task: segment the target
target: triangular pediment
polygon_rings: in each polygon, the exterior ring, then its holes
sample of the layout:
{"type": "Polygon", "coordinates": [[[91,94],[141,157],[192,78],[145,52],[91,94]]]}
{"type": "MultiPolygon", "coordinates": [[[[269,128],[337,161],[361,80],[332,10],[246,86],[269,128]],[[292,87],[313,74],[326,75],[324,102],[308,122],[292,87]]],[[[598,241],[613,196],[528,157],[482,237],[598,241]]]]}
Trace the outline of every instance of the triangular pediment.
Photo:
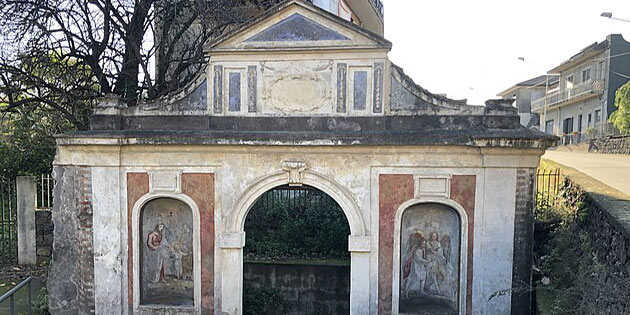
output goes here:
{"type": "Polygon", "coordinates": [[[351,49],[355,48],[370,49],[391,49],[391,43],[380,36],[364,29],[354,24],[304,1],[296,0],[289,0],[267,11],[260,16],[249,21],[239,28],[209,42],[205,46],[205,50],[210,53],[248,51],[294,49],[351,49]]]}
{"type": "Polygon", "coordinates": [[[349,38],[298,13],[294,13],[277,23],[246,40],[246,42],[288,42],[293,41],[297,42],[304,41],[346,40],[349,40],[349,38]]]}

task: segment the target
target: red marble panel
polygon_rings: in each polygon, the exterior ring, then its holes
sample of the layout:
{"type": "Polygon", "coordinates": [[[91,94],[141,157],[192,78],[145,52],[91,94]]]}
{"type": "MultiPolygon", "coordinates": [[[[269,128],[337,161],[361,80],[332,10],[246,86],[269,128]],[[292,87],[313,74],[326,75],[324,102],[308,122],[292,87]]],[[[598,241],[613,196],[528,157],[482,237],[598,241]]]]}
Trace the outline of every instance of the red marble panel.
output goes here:
{"type": "Polygon", "coordinates": [[[379,279],[378,286],[378,304],[379,314],[391,314],[392,310],[392,281],[394,230],[395,213],[401,204],[414,197],[414,181],[412,175],[388,174],[383,174],[379,176],[379,260],[378,275],[379,279]]]}
{"type": "Polygon", "coordinates": [[[128,305],[130,313],[132,313],[133,305],[133,252],[132,217],[132,211],[135,204],[141,197],[149,192],[149,175],[146,173],[127,173],[127,202],[128,210],[127,214],[128,230],[128,305]]]}
{"type": "Polygon", "coordinates": [[[466,212],[468,219],[468,230],[467,265],[467,277],[466,300],[466,314],[472,314],[472,295],[473,273],[473,255],[474,233],[474,211],[476,187],[476,175],[453,175],[451,182],[451,199],[461,205],[466,212]]]}
{"type": "Polygon", "coordinates": [[[182,175],[181,183],[182,185],[182,192],[192,198],[196,203],[199,208],[200,214],[201,275],[201,300],[202,314],[214,314],[214,238],[215,234],[214,217],[214,174],[200,173],[186,173],[182,175]]]}

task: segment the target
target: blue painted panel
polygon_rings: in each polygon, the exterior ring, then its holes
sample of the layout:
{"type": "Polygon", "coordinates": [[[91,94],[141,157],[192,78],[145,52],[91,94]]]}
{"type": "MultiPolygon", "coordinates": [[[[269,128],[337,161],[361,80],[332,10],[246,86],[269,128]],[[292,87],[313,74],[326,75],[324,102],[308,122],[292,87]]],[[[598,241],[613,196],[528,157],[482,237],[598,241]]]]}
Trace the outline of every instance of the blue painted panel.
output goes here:
{"type": "Polygon", "coordinates": [[[222,113],[223,107],[223,66],[214,66],[214,101],[213,99],[214,106],[214,113],[222,113]]]}
{"type": "Polygon", "coordinates": [[[296,13],[279,22],[265,30],[257,34],[246,40],[246,42],[276,42],[299,41],[311,41],[334,40],[349,40],[348,38],[314,21],[296,13]]]}
{"type": "Polygon", "coordinates": [[[228,101],[229,108],[228,108],[230,112],[236,112],[240,111],[241,105],[241,77],[240,73],[230,73],[229,76],[229,103],[228,101]]]}
{"type": "Polygon", "coordinates": [[[355,110],[366,110],[367,90],[367,71],[354,71],[354,101],[353,105],[355,110]]]}

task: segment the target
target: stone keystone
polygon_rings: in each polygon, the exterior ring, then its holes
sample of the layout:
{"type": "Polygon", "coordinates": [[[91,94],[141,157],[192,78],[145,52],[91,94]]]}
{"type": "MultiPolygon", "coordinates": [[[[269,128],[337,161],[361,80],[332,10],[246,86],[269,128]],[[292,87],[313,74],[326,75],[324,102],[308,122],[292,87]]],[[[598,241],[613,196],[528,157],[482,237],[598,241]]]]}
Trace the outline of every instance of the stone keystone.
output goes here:
{"type": "Polygon", "coordinates": [[[303,171],[308,167],[304,161],[298,161],[294,160],[292,161],[282,161],[282,169],[289,172],[288,173],[289,186],[303,186],[303,171]]]}

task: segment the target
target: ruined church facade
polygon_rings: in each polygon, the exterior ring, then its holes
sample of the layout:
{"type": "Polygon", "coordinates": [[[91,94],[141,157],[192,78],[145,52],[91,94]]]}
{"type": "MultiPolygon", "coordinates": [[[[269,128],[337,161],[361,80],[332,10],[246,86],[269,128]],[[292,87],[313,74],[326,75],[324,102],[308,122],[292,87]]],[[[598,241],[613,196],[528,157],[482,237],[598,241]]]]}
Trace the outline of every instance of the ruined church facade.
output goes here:
{"type": "Polygon", "coordinates": [[[280,186],[310,186],[325,192],[339,204],[349,223],[348,249],[351,257],[350,314],[430,314],[433,310],[458,314],[529,314],[532,255],[534,174],[544,151],[556,138],[521,127],[516,109],[501,101],[488,101],[486,106],[473,106],[430,93],[416,84],[386,57],[392,45],[385,39],[304,1],[286,1],[259,17],[206,45],[209,65],[184,89],[154,102],[127,107],[115,98],[104,98],[93,117],[90,131],[60,135],[55,163],[54,255],[48,284],[52,313],[143,314],[242,314],[244,222],[252,205],[263,193],[280,186]]]}

